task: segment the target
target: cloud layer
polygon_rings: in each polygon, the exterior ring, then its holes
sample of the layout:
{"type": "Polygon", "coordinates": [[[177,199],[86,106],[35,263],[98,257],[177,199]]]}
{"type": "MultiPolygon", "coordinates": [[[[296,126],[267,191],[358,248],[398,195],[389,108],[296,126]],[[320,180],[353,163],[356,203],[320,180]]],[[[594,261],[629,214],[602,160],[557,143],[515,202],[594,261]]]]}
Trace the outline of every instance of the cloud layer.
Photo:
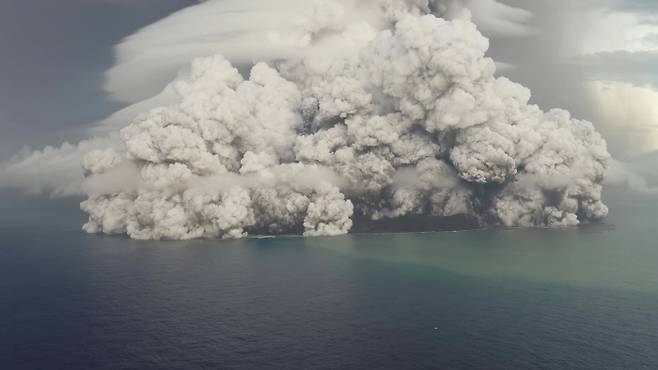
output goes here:
{"type": "MultiPolygon", "coordinates": [[[[210,0],[184,9],[135,33],[121,42],[116,48],[117,63],[105,74],[105,89],[112,98],[126,102],[136,102],[157,94],[184,67],[194,58],[220,53],[237,67],[248,72],[249,66],[258,61],[266,62],[314,53],[320,58],[341,52],[352,53],[356,45],[345,43],[336,43],[335,31],[347,30],[350,25],[352,34],[359,35],[364,29],[357,24],[366,24],[375,30],[390,28],[391,13],[409,12],[422,13],[432,12],[444,18],[461,18],[467,11],[487,36],[519,36],[532,32],[526,23],[531,17],[531,12],[503,4],[496,0],[221,0],[210,0]]],[[[369,34],[361,34],[362,38],[369,38],[369,34]]]]}

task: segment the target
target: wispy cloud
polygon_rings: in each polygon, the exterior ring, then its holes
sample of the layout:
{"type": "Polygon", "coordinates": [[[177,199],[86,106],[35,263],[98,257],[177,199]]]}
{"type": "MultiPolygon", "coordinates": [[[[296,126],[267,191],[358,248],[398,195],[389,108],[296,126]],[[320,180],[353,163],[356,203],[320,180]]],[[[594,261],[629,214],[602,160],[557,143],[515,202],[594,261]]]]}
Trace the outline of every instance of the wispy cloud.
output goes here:
{"type": "Polygon", "coordinates": [[[579,56],[571,60],[578,67],[582,68],[588,77],[595,80],[609,80],[626,82],[641,86],[651,86],[658,89],[658,51],[638,51],[634,52],[628,51],[620,50],[618,51],[597,53],[579,56]]]}

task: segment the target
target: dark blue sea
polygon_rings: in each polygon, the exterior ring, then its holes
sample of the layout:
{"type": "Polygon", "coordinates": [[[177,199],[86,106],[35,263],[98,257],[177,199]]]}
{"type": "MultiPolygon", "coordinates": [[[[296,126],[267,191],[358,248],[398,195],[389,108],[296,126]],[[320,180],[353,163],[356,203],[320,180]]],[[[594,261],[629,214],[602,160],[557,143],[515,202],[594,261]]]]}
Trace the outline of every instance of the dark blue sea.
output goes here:
{"type": "Polygon", "coordinates": [[[390,235],[354,235],[331,238],[284,238],[231,241],[139,242],[120,237],[90,236],[79,231],[83,219],[74,200],[51,200],[3,194],[0,198],[0,369],[508,369],[512,368],[583,369],[658,369],[658,201],[615,197],[609,200],[613,212],[605,225],[553,230],[492,230],[390,235]]]}

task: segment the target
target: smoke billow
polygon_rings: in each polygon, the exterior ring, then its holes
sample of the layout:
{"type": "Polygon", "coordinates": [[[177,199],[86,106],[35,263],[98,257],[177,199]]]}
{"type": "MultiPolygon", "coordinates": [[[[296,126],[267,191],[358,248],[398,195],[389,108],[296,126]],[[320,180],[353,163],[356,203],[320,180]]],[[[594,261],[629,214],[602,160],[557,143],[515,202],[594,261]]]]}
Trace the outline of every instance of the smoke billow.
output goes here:
{"type": "Polygon", "coordinates": [[[297,25],[307,28],[304,41],[317,46],[290,57],[253,65],[246,79],[222,55],[194,59],[187,74],[168,86],[180,97],[177,103],[145,112],[120,132],[122,145],[90,152],[84,160],[88,198],[81,207],[90,217],[83,230],[96,233],[125,234],[137,239],[239,238],[251,233],[302,233],[308,236],[345,234],[351,230],[354,222],[387,222],[415,216],[434,220],[460,215],[480,224],[512,226],[566,226],[603,219],[609,213],[601,198],[603,177],[610,159],[605,142],[589,122],[572,119],[566,110],[544,111],[529,103],[529,90],[495,74],[495,62],[485,56],[489,44],[467,16],[449,20],[430,14],[438,5],[427,1],[370,1],[368,6],[376,7],[379,22],[368,22],[348,16],[343,1],[315,1],[311,19],[297,25]],[[325,52],[331,45],[340,51],[325,52]]]}

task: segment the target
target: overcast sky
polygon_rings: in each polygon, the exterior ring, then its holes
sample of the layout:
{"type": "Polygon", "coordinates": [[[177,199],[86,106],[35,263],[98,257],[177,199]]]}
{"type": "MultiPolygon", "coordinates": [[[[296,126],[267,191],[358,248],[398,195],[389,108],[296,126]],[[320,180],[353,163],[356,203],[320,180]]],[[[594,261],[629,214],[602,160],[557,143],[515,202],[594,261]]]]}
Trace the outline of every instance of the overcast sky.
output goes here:
{"type": "MultiPolygon", "coordinates": [[[[550,0],[509,0],[505,3],[526,9],[532,16],[519,32],[495,32],[500,25],[480,20],[484,29],[492,38],[491,56],[508,65],[503,74],[532,88],[534,101],[544,108],[563,107],[573,112],[576,116],[594,121],[609,141],[611,152],[619,158],[630,158],[658,150],[658,2],[647,0],[550,0]]],[[[24,145],[38,147],[86,137],[85,128],[126,104],[111,101],[103,89],[103,73],[115,64],[112,47],[139,29],[193,3],[189,0],[3,0],[0,4],[0,157],[5,159],[24,145]]]]}
{"type": "Polygon", "coordinates": [[[24,145],[38,146],[57,143],[77,137],[75,131],[84,136],[79,128],[101,119],[121,106],[109,101],[102,90],[103,72],[113,64],[112,46],[139,28],[157,20],[193,2],[186,0],[1,0],[0,8],[0,159],[10,155],[24,145]]]}

